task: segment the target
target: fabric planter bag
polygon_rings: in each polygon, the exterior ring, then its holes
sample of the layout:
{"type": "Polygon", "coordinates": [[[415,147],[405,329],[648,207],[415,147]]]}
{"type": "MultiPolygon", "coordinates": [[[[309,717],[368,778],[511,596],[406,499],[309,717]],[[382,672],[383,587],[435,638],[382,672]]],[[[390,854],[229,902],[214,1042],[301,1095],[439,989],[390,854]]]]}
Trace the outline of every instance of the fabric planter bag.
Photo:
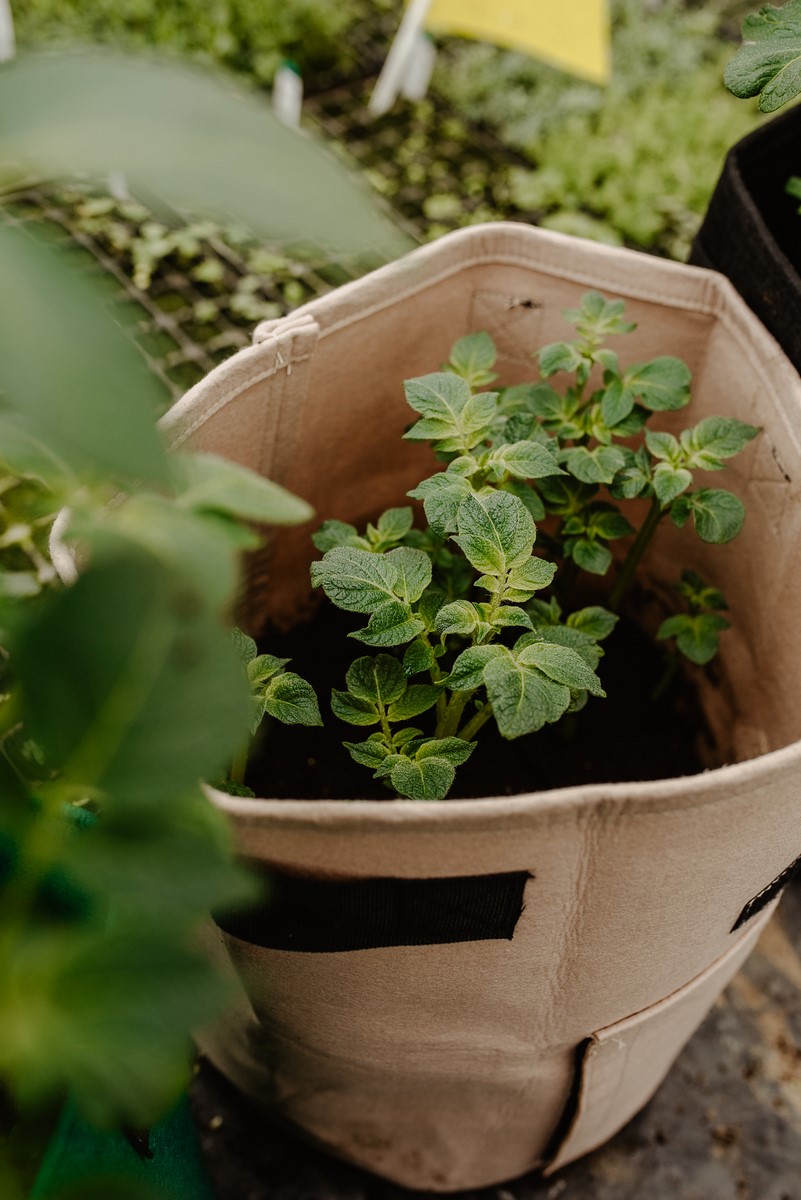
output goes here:
{"type": "Polygon", "coordinates": [[[788,195],[784,187],[791,174],[801,174],[801,108],[795,107],[746,136],[730,150],[703,223],[693,245],[691,263],[716,269],[728,276],[745,300],[776,338],[797,369],[801,371],[801,329],[797,317],[801,296],[801,218],[798,199],[788,195]]]}
{"type": "MultiPolygon", "coordinates": [[[[400,439],[410,420],[401,381],[437,368],[458,336],[485,329],[497,340],[501,384],[530,379],[533,349],[566,335],[562,312],[591,287],[624,300],[638,331],[626,337],[630,361],[679,354],[694,371],[693,421],[721,413],[763,426],[763,433],[732,464],[726,483],[745,500],[749,517],[736,543],[712,548],[664,523],[645,563],[655,585],[674,580],[679,562],[724,588],[733,612],[715,685],[700,695],[723,765],[692,777],[568,788],[516,796],[434,803],[233,798],[209,788],[212,799],[230,818],[242,855],[274,875],[273,906],[215,929],[209,940],[240,981],[238,1002],[224,1021],[201,1034],[200,1047],[232,1081],[279,1119],[332,1152],[408,1187],[448,1192],[494,1184],[537,1168],[550,1172],[606,1141],[649,1099],[680,1049],[753,946],[801,849],[801,627],[795,617],[801,570],[797,549],[801,518],[801,381],[778,347],[722,275],[519,225],[497,224],[457,232],[256,331],[255,344],[222,364],[175,406],[164,422],[174,443],[224,454],[307,497],[319,514],[314,526],[278,530],[252,562],[239,620],[251,631],[294,624],[318,603],[309,587],[310,529],[328,516],[361,525],[403,497],[434,464],[425,447],[400,439]]],[[[687,414],[664,413],[659,426],[679,429],[687,414]]]]}

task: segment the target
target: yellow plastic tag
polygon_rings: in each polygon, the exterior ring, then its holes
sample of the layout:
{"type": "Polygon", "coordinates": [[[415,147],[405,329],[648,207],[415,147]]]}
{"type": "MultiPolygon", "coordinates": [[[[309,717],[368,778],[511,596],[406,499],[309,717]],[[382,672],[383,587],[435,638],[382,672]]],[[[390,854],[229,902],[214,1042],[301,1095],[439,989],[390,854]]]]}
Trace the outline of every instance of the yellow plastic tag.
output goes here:
{"type": "Polygon", "coordinates": [[[608,83],[611,72],[611,38],[608,0],[433,0],[425,21],[426,28],[434,32],[457,35],[490,42],[543,59],[565,70],[599,84],[608,83]]]}

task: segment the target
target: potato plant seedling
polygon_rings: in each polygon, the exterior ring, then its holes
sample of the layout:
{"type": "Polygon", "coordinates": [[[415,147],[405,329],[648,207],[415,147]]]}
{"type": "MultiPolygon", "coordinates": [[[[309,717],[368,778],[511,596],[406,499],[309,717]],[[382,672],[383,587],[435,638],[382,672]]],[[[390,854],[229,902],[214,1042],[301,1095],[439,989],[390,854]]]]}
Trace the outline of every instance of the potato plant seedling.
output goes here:
{"type": "MultiPolygon", "coordinates": [[[[365,739],[343,743],[351,756],[404,798],[442,800],[452,787],[456,769],[472,755],[480,728],[491,719],[508,740],[532,733],[605,694],[597,670],[620,607],[648,545],[663,519],[681,528],[691,522],[703,542],[722,544],[738,535],[746,515],[740,499],[729,491],[696,485],[695,473],[719,470],[759,432],[757,428],[730,417],[708,417],[676,435],[647,427],[654,414],[682,409],[690,403],[690,371],[680,359],[666,356],[624,366],[606,341],[635,327],[625,319],[624,304],[591,291],[567,317],[577,336],[538,350],[539,380],[492,391],[497,351],[488,333],[474,333],[457,341],[443,370],[404,383],[407,401],[418,418],[404,437],[431,443],[443,467],[408,493],[422,504],[426,525],[416,529],[412,507],[391,508],[363,532],[339,520],[327,520],[313,538],[323,557],[311,567],[311,579],[337,607],[369,618],[349,636],[377,653],[357,657],[330,701],[335,717],[371,732],[365,739]],[[572,599],[581,573],[611,577],[607,606],[574,607],[572,599]],[[628,516],[641,511],[646,500],[646,514],[637,527],[628,516]]],[[[723,596],[695,576],[685,575],[679,587],[688,610],[665,621],[658,634],[694,663],[709,662],[725,624],[723,596]]]]}

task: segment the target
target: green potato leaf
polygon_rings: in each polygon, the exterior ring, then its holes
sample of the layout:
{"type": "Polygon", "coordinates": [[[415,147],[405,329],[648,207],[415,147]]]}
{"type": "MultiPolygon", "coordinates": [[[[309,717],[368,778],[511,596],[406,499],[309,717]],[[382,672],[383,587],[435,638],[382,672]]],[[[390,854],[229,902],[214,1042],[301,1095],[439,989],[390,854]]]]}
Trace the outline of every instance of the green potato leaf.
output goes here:
{"type": "Polygon", "coordinates": [[[759,107],[764,112],[772,112],[791,100],[801,92],[801,0],[790,0],[780,7],[765,6],[745,19],[743,26],[744,43],[724,71],[724,84],[734,94],[742,99],[760,94],[759,107]]]}
{"type": "Polygon", "coordinates": [[[745,519],[745,509],[739,498],[728,491],[713,489],[703,489],[688,496],[696,530],[703,541],[712,544],[723,544],[729,542],[739,534],[745,519]]]}
{"type": "Polygon", "coordinates": [[[497,358],[497,351],[490,334],[482,331],[460,338],[454,345],[451,351],[449,365],[454,372],[464,378],[472,389],[492,383],[497,377],[492,370],[497,358]]]}
{"type": "Polygon", "coordinates": [[[452,538],[460,547],[473,567],[484,573],[501,576],[529,557],[536,534],[534,523],[525,506],[518,498],[507,492],[499,491],[466,498],[460,506],[457,519],[458,536],[452,538]]]}
{"type": "Polygon", "coordinates": [[[402,645],[411,641],[426,629],[424,622],[412,613],[410,606],[402,601],[390,600],[378,606],[371,615],[366,628],[352,632],[348,636],[367,645],[377,647],[390,647],[402,645]]]}
{"type": "Polygon", "coordinates": [[[570,703],[570,687],[555,682],[540,671],[517,661],[507,650],[487,661],[483,674],[488,696],[499,730],[503,737],[513,739],[535,731],[560,718],[570,703]]]}
{"type": "Polygon", "coordinates": [[[370,702],[378,702],[387,705],[399,700],[406,689],[406,678],[401,664],[391,655],[379,654],[375,656],[364,656],[357,659],[351,664],[346,676],[346,685],[349,693],[356,698],[370,702]]]}
{"type": "Polygon", "coordinates": [[[266,713],[285,724],[312,726],[319,726],[323,724],[316,696],[310,684],[300,676],[292,672],[282,672],[271,680],[264,694],[264,705],[266,713]]]}

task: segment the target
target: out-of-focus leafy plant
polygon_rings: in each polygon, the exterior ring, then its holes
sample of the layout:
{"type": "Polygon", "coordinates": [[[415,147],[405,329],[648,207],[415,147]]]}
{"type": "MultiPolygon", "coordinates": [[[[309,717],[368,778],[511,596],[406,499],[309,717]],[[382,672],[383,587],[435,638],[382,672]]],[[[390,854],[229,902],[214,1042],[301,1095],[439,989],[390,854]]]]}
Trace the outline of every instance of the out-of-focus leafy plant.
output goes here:
{"type": "MultiPolygon", "coordinates": [[[[249,896],[252,885],[233,860],[226,827],[203,794],[198,780],[219,775],[248,734],[253,711],[247,680],[228,632],[241,552],[260,541],[254,527],[309,519],[309,506],[255,474],[208,454],[169,454],[154,422],[161,394],[135,351],[84,280],[66,275],[55,253],[16,230],[0,230],[0,462],[2,466],[0,644],[0,1089],[24,1112],[70,1090],[84,1114],[99,1125],[145,1125],[163,1112],[188,1078],[190,1030],[218,1007],[225,989],[192,940],[203,914],[249,896]],[[73,580],[62,588],[47,563],[43,542],[52,514],[63,512],[60,563],[73,580]]],[[[317,235],[337,229],[353,246],[384,232],[368,201],[308,139],[290,139],[257,105],[198,78],[151,64],[75,58],[17,62],[0,70],[0,160],[27,158],[47,168],[114,166],[212,207],[228,203],[232,217],[262,229],[317,235]],[[331,189],[339,194],[339,217],[329,226],[331,189]]],[[[19,1191],[6,1173],[4,1195],[19,1191]]]]}
{"type": "Polygon", "coordinates": [[[270,83],[283,58],[293,59],[312,85],[322,76],[346,77],[365,69],[356,57],[369,46],[369,40],[358,35],[366,24],[375,37],[376,20],[399,9],[396,0],[284,0],[280,3],[262,3],[258,0],[216,0],[212,5],[201,0],[171,0],[167,4],[147,0],[27,0],[16,15],[17,37],[22,48],[52,40],[100,41],[132,49],[165,48],[240,72],[262,83],[270,83]]]}

